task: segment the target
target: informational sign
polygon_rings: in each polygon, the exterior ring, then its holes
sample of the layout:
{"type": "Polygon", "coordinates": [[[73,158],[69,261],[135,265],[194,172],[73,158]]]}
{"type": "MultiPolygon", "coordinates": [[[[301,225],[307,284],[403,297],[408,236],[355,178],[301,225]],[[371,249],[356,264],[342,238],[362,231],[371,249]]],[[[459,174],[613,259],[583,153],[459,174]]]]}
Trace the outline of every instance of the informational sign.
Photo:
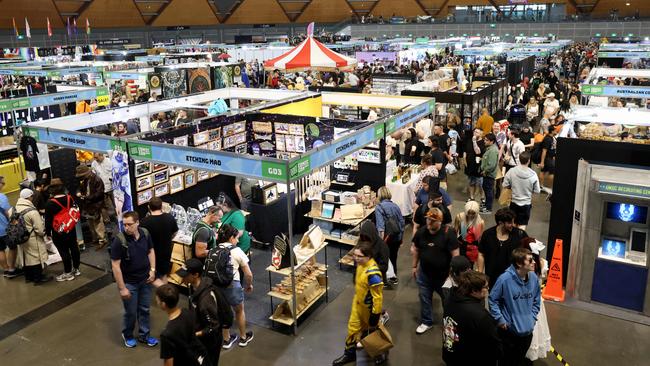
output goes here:
{"type": "Polygon", "coordinates": [[[40,143],[72,148],[76,148],[86,150],[105,153],[117,148],[126,149],[125,141],[108,136],[100,135],[94,135],[69,131],[52,129],[48,129],[36,127],[23,127],[23,131],[28,135],[33,137],[40,143]]]}
{"type": "Polygon", "coordinates": [[[644,51],[631,51],[627,52],[598,52],[598,58],[622,58],[633,59],[650,58],[650,52],[644,51]]]}
{"type": "Polygon", "coordinates": [[[605,96],[612,97],[639,98],[650,98],[650,88],[648,87],[622,86],[608,85],[582,85],[581,90],[583,95],[605,96]]]}
{"type": "Polygon", "coordinates": [[[650,198],[650,187],[646,186],[641,186],[626,184],[618,183],[602,182],[602,181],[598,183],[597,191],[601,193],[608,193],[628,196],[647,199],[650,198]]]}
{"type": "Polygon", "coordinates": [[[131,39],[122,39],[114,38],[112,39],[98,40],[96,41],[97,45],[101,46],[110,45],[118,45],[129,44],[131,43],[131,39]]]}
{"type": "Polygon", "coordinates": [[[83,100],[94,99],[108,96],[110,91],[105,87],[100,87],[98,88],[91,88],[82,90],[66,92],[37,95],[29,97],[0,101],[0,112],[5,112],[17,109],[23,109],[33,107],[47,106],[72,102],[83,100]]]}
{"type": "Polygon", "coordinates": [[[391,133],[396,130],[410,123],[416,122],[421,119],[434,112],[435,108],[435,100],[431,98],[427,103],[423,103],[405,111],[395,116],[390,118],[386,123],[385,128],[387,133],[391,133]]]}
{"type": "Polygon", "coordinates": [[[105,72],[104,75],[105,75],[105,79],[116,79],[133,80],[137,80],[141,78],[145,79],[147,75],[147,73],[128,72],[122,72],[116,71],[118,72],[105,72]]]}
{"type": "Polygon", "coordinates": [[[486,48],[482,48],[480,49],[462,49],[456,52],[457,55],[464,56],[493,56],[501,53],[503,52],[495,49],[486,48]]]}
{"type": "Polygon", "coordinates": [[[286,183],[286,168],[279,165],[270,167],[276,170],[268,171],[269,167],[268,162],[263,164],[264,160],[254,157],[250,157],[217,151],[206,150],[173,146],[152,142],[141,141],[141,142],[128,142],[128,151],[130,156],[136,159],[141,160],[153,161],[174,166],[179,166],[234,175],[246,176],[259,179],[286,183]],[[267,169],[266,173],[263,168],[267,169]]]}
{"type": "Polygon", "coordinates": [[[95,73],[101,72],[103,68],[97,67],[72,67],[68,68],[55,70],[27,70],[19,68],[8,68],[0,69],[0,75],[14,75],[23,76],[46,77],[59,77],[69,75],[95,73]]]}

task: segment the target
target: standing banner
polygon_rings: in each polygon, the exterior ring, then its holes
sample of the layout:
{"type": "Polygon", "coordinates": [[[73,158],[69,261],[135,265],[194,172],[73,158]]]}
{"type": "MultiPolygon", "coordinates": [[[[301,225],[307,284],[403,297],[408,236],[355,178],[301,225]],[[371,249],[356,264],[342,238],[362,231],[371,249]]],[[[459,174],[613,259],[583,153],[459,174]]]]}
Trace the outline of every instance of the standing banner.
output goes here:
{"type": "Polygon", "coordinates": [[[118,227],[121,232],[123,230],[123,226],[122,222],[124,213],[134,210],[132,195],[131,184],[128,161],[128,154],[124,145],[125,144],[115,144],[114,149],[109,152],[110,160],[112,164],[112,179],[114,203],[117,217],[118,227]]]}

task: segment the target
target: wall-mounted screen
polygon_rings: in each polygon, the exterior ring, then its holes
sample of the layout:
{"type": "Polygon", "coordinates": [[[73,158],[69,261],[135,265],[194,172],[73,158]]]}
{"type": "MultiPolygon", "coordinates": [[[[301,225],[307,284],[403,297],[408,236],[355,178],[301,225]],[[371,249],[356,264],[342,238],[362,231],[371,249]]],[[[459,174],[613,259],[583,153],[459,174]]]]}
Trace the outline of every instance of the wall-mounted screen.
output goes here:
{"type": "Polygon", "coordinates": [[[614,257],[624,259],[626,252],[626,245],[625,241],[618,240],[609,238],[603,238],[601,245],[601,254],[604,256],[614,257]]]}
{"type": "Polygon", "coordinates": [[[607,202],[607,210],[606,217],[609,219],[619,220],[620,221],[634,223],[645,224],[647,221],[648,211],[648,207],[635,205],[626,203],[611,202],[607,202]]]}

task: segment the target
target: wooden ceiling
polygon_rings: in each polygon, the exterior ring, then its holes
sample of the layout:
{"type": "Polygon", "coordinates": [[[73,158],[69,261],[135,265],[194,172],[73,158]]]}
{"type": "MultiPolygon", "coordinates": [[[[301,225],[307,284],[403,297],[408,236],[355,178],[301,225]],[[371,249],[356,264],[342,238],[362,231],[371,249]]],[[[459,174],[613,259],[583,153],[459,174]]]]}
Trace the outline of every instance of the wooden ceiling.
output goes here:
{"type": "MultiPolygon", "coordinates": [[[[308,22],[335,22],[371,15],[387,18],[394,15],[410,17],[418,15],[444,16],[456,6],[477,5],[503,6],[508,4],[509,0],[0,0],[0,28],[12,28],[12,17],[20,28],[24,28],[24,18],[28,17],[31,28],[45,28],[47,17],[54,28],[64,28],[68,18],[78,20],[78,27],[84,25],[87,17],[92,27],[100,28],[185,25],[242,24],[308,22]]],[[[650,0],[528,0],[528,3],[565,3],[569,14],[590,14],[601,17],[608,15],[611,9],[618,8],[620,17],[631,16],[638,10],[642,16],[650,16],[650,0]]]]}

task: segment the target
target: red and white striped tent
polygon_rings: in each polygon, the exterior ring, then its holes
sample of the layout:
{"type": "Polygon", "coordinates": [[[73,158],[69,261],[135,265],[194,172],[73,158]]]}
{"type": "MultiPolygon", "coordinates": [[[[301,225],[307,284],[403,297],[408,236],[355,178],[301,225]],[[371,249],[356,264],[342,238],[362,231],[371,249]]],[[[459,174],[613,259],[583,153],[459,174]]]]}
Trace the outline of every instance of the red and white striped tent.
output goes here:
{"type": "Polygon", "coordinates": [[[307,38],[292,50],[282,55],[264,62],[264,67],[267,71],[276,69],[291,72],[302,71],[307,70],[332,71],[338,68],[341,70],[350,70],[354,68],[357,63],[356,59],[342,55],[331,50],[315,39],[310,33],[307,38]]]}

